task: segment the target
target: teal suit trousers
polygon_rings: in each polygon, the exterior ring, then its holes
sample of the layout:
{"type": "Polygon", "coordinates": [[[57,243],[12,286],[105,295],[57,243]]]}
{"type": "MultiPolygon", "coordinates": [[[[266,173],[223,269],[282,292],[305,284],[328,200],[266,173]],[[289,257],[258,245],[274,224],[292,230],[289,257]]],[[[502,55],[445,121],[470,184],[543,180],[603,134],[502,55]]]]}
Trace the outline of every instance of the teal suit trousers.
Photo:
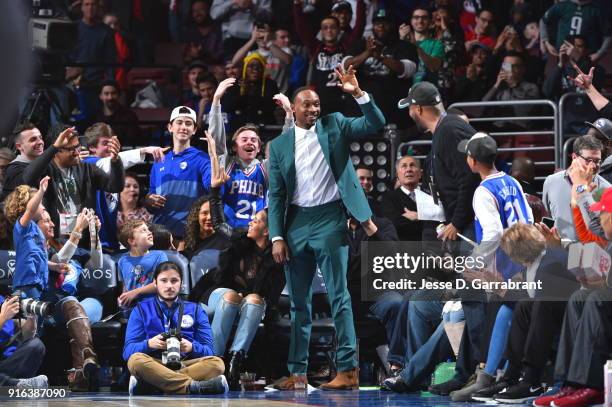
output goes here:
{"type": "Polygon", "coordinates": [[[337,354],[337,371],[347,371],[357,367],[356,348],[356,340],[350,296],[346,278],[348,258],[348,247],[346,239],[347,227],[347,218],[341,201],[335,201],[327,204],[305,208],[292,205],[288,207],[287,220],[287,241],[290,251],[290,259],[285,268],[286,279],[291,301],[291,340],[288,358],[288,368],[291,374],[306,373],[312,320],[311,313],[312,281],[318,265],[324,278],[335,326],[338,345],[337,354]]]}

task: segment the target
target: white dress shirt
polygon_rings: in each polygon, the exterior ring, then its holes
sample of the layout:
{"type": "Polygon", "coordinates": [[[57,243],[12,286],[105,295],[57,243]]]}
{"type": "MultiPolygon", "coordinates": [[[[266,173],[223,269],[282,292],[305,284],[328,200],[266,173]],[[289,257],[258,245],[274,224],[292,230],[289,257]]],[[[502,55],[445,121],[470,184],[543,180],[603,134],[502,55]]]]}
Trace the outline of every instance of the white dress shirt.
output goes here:
{"type": "Polygon", "coordinates": [[[292,199],[292,204],[303,207],[311,207],[325,204],[340,199],[339,191],[337,187],[336,182],[330,167],[325,158],[315,130],[315,125],[308,130],[295,126],[295,156],[296,184],[294,193],[292,199]]]}
{"type": "MultiPolygon", "coordinates": [[[[295,154],[296,184],[294,193],[291,200],[292,204],[303,207],[311,207],[331,202],[340,199],[339,191],[333,174],[323,154],[322,149],[315,131],[316,125],[308,129],[304,129],[296,125],[294,130],[295,132],[295,154]]],[[[362,96],[354,100],[359,104],[365,104],[370,102],[370,97],[365,91],[362,96]]],[[[282,236],[272,236],[271,241],[283,240],[282,236]]]]}
{"type": "MultiPolygon", "coordinates": [[[[311,207],[326,204],[340,199],[340,194],[334,176],[328,163],[325,158],[315,130],[316,126],[314,126],[309,129],[304,129],[295,125],[295,155],[296,187],[291,202],[295,205],[303,207],[311,207]]],[[[368,94],[364,93],[365,94],[356,100],[360,105],[370,101],[368,94]]]]}

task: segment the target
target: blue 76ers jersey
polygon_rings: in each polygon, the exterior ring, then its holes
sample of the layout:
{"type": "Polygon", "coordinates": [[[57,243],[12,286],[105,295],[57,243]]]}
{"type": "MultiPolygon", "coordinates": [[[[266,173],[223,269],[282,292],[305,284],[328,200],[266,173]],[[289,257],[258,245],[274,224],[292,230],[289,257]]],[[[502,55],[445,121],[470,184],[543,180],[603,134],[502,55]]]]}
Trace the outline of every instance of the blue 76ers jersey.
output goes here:
{"type": "Polygon", "coordinates": [[[234,228],[247,228],[249,223],[254,217],[257,212],[267,208],[267,174],[262,163],[258,163],[247,170],[243,170],[235,160],[226,171],[230,178],[224,186],[223,195],[224,210],[226,222],[234,228]]]}

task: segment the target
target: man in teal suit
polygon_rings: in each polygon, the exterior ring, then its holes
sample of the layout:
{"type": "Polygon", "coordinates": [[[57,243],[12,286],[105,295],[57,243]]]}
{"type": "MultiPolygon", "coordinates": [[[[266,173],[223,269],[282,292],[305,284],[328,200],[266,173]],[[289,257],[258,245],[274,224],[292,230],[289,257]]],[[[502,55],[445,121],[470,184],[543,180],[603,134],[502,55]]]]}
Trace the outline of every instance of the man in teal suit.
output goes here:
{"type": "Polygon", "coordinates": [[[322,385],[322,389],[359,389],[356,350],[356,340],[351,303],[346,278],[348,257],[347,230],[347,211],[364,225],[369,236],[376,232],[376,227],[370,219],[372,215],[368,202],[358,180],[349,156],[349,144],[355,138],[375,135],[385,124],[384,116],[368,95],[360,89],[353,68],[337,70],[343,91],[352,95],[361,108],[363,116],[358,118],[347,118],[337,112],[320,118],[320,99],[313,90],[302,90],[294,98],[293,109],[296,125],[271,142],[269,158],[269,230],[273,246],[272,253],[277,262],[286,264],[285,272],[291,303],[291,335],[288,365],[291,376],[277,386],[281,389],[294,389],[296,382],[306,383],[306,376],[311,323],[311,308],[312,280],[318,265],[324,277],[338,338],[337,362],[338,374],[330,383],[322,385]]]}

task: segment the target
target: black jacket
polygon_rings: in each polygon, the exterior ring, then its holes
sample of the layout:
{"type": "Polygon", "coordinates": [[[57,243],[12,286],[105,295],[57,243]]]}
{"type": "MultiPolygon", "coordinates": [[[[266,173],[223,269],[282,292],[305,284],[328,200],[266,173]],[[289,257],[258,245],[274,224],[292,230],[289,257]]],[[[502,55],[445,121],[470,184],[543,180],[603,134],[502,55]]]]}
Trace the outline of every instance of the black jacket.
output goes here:
{"type": "Polygon", "coordinates": [[[368,237],[362,227],[358,222],[356,230],[349,228],[347,235],[349,246],[349,256],[347,280],[354,316],[359,317],[365,316],[372,302],[362,301],[361,294],[362,277],[361,262],[361,243],[369,241],[375,242],[398,241],[398,235],[392,222],[388,219],[381,217],[373,216],[372,220],[376,225],[378,229],[376,233],[372,236],[368,237]]]}
{"type": "MultiPolygon", "coordinates": [[[[120,193],[124,187],[125,173],[121,159],[111,161],[110,174],[107,174],[95,165],[82,162],[72,167],[82,208],[97,209],[96,199],[98,190],[114,193],[120,193]]],[[[61,170],[52,160],[58,151],[57,147],[51,146],[44,151],[42,155],[37,158],[27,166],[23,173],[23,179],[24,183],[37,188],[42,178],[48,175],[52,178],[44,197],[43,203],[56,227],[54,236],[59,237],[60,230],[59,225],[59,195],[53,182],[63,177],[61,170]]],[[[80,243],[84,247],[89,247],[89,233],[84,233],[80,243]]]]}
{"type": "Polygon", "coordinates": [[[25,169],[29,163],[27,162],[14,160],[6,166],[5,176],[5,180],[3,186],[2,192],[0,196],[0,201],[4,201],[4,200],[16,187],[25,183],[23,180],[23,173],[25,169]]]}
{"type": "Polygon", "coordinates": [[[245,296],[249,294],[256,294],[265,299],[268,306],[268,311],[275,306],[285,285],[285,277],[282,265],[275,263],[271,253],[272,245],[268,244],[264,249],[259,248],[252,239],[248,238],[245,232],[235,232],[224,220],[223,205],[220,197],[218,188],[211,188],[210,202],[212,222],[216,232],[227,236],[231,241],[231,245],[219,255],[219,267],[210,271],[201,278],[193,289],[190,295],[191,300],[207,303],[210,295],[217,288],[229,288],[245,296]],[[250,275],[247,270],[249,268],[255,272],[250,275]]]}
{"type": "Polygon", "coordinates": [[[466,161],[466,155],[459,152],[457,148],[461,140],[471,138],[477,131],[457,115],[447,114],[440,121],[433,135],[431,152],[428,158],[429,168],[426,168],[427,176],[424,181],[429,183],[429,176],[433,176],[445,213],[446,221],[452,223],[460,232],[474,220],[474,214],[472,206],[472,199],[476,188],[480,182],[479,177],[470,170],[466,161]]]}

